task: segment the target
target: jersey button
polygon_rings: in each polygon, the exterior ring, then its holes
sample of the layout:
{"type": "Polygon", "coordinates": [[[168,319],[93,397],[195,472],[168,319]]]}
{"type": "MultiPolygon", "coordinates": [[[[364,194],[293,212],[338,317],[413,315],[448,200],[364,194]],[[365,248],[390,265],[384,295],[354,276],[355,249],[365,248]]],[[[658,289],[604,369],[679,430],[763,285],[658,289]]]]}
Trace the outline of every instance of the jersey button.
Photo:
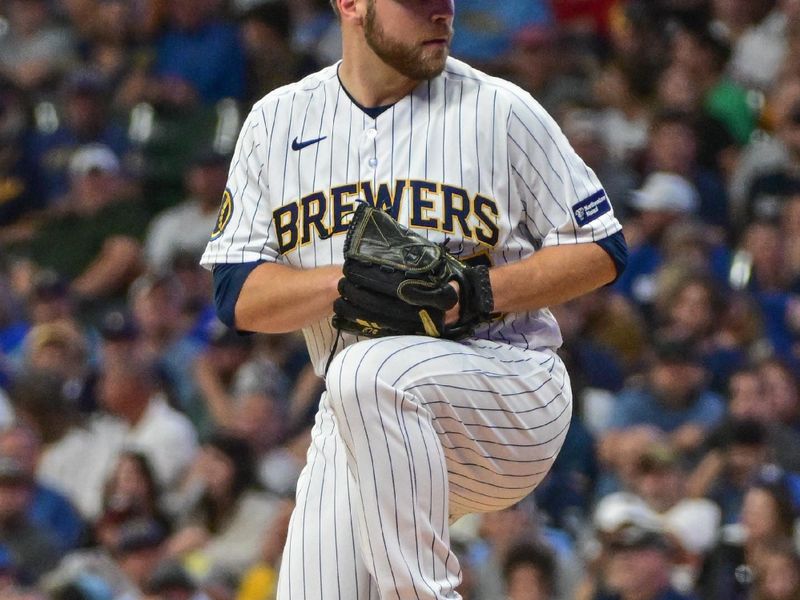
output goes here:
{"type": "Polygon", "coordinates": [[[370,167],[376,167],[378,163],[378,159],[375,157],[373,157],[369,159],[368,163],[370,167]]]}
{"type": "Polygon", "coordinates": [[[366,131],[367,136],[372,139],[376,137],[378,132],[375,128],[371,128],[366,131]]]}

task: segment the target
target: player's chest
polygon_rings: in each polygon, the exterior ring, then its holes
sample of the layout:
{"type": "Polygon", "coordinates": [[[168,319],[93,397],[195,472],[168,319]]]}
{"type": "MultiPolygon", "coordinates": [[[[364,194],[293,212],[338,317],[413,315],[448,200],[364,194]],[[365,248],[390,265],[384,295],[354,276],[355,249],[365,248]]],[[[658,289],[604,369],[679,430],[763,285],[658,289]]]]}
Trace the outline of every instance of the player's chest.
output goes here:
{"type": "Polygon", "coordinates": [[[360,200],[387,211],[405,225],[428,233],[429,237],[456,238],[472,249],[493,248],[502,236],[503,223],[507,220],[509,189],[504,149],[491,139],[491,132],[482,129],[475,115],[468,117],[456,110],[436,110],[429,106],[414,112],[408,105],[390,108],[375,119],[347,102],[338,109],[311,107],[304,113],[292,113],[272,134],[268,151],[268,178],[270,182],[270,206],[281,252],[287,254],[294,249],[319,240],[335,239],[346,231],[348,216],[360,200]]]}

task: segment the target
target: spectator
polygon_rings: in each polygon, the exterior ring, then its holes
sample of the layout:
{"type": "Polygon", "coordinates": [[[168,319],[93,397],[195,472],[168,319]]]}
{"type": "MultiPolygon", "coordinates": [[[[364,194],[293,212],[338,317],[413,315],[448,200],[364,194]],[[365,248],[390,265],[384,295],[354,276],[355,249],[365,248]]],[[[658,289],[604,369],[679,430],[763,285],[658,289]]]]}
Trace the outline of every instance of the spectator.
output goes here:
{"type": "Polygon", "coordinates": [[[165,598],[171,600],[202,598],[198,593],[198,586],[189,573],[179,562],[172,560],[167,560],[161,562],[147,578],[144,588],[146,598],[158,599],[165,598]]]}
{"type": "Polygon", "coordinates": [[[6,547],[11,552],[15,564],[30,582],[36,581],[43,574],[55,566],[61,554],[58,543],[50,531],[43,526],[33,523],[28,516],[31,510],[33,497],[33,481],[19,462],[11,457],[0,457],[0,544],[6,547]]]}
{"type": "Polygon", "coordinates": [[[151,462],[159,484],[168,490],[177,483],[193,459],[197,449],[196,433],[188,419],[169,405],[158,389],[155,374],[150,366],[132,356],[125,360],[115,360],[104,363],[99,384],[99,398],[102,406],[110,415],[104,418],[109,428],[115,429],[121,424],[123,433],[122,444],[140,450],[151,462]]]}
{"type": "Polygon", "coordinates": [[[0,432],[0,458],[10,458],[16,461],[24,471],[31,484],[32,499],[30,500],[28,516],[30,522],[53,534],[57,541],[59,549],[63,552],[73,549],[81,542],[84,531],[84,524],[80,516],[67,498],[57,491],[38,480],[36,470],[41,453],[41,440],[34,430],[20,423],[0,432]]]}
{"type": "Polygon", "coordinates": [[[760,308],[763,320],[764,336],[770,350],[777,357],[788,362],[794,369],[798,363],[797,344],[800,337],[800,330],[796,325],[798,309],[798,300],[790,289],[790,276],[780,226],[774,221],[754,221],[747,226],[742,237],[743,258],[748,274],[740,283],[748,288],[760,308]]]}
{"type": "Polygon", "coordinates": [[[699,219],[707,225],[723,228],[728,225],[728,209],[727,192],[718,174],[699,165],[697,160],[699,135],[706,135],[705,131],[701,134],[694,129],[691,117],[686,113],[664,112],[658,114],[653,118],[647,151],[648,167],[652,171],[676,174],[691,182],[697,192],[698,203],[696,213],[699,219]]]}
{"type": "Polygon", "coordinates": [[[170,531],[171,525],[166,515],[162,513],[160,487],[147,457],[142,453],[131,450],[125,450],[119,456],[115,465],[106,482],[103,492],[103,512],[95,523],[94,532],[95,538],[103,547],[114,548],[119,544],[125,523],[135,519],[143,519],[157,523],[166,534],[170,531]]]}
{"type": "MultiPolygon", "coordinates": [[[[724,26],[732,42],[732,54],[729,64],[729,70],[736,81],[748,88],[769,89],[778,75],[787,49],[786,33],[792,2],[768,0],[753,0],[749,2],[739,2],[741,17],[732,19],[726,24],[723,19],[727,16],[721,9],[724,3],[715,3],[715,16],[722,17],[718,22],[724,26]]],[[[732,6],[738,4],[733,1],[732,6]]]]}
{"type": "Polygon", "coordinates": [[[22,141],[28,122],[28,106],[21,90],[0,78],[0,227],[10,224],[22,215],[40,204],[36,179],[33,175],[30,161],[25,160],[22,141]]]}
{"type": "Polygon", "coordinates": [[[721,285],[706,275],[680,274],[681,268],[676,266],[675,281],[669,281],[669,264],[662,269],[659,277],[661,285],[656,304],[656,319],[659,326],[658,336],[663,339],[682,341],[690,344],[711,377],[709,385],[714,391],[723,392],[731,372],[745,363],[747,357],[745,348],[736,340],[731,340],[723,327],[728,308],[721,285]]]}
{"type": "Polygon", "coordinates": [[[787,364],[779,360],[772,359],[762,362],[759,366],[759,370],[764,386],[764,399],[769,407],[775,419],[782,424],[800,432],[800,385],[797,377],[787,364]]]}
{"type": "Polygon", "coordinates": [[[548,600],[554,598],[554,576],[556,564],[552,553],[549,549],[532,544],[518,544],[509,549],[503,564],[503,574],[507,591],[507,600],[548,600]]]}
{"type": "Polygon", "coordinates": [[[121,571],[127,579],[138,592],[144,590],[148,580],[164,557],[166,534],[156,521],[141,519],[134,519],[125,523],[120,532],[119,539],[114,549],[114,556],[121,571]]]}
{"type": "MultiPolygon", "coordinates": [[[[318,63],[311,55],[292,45],[292,24],[290,3],[285,0],[240,0],[239,4],[244,4],[239,16],[241,25],[242,42],[247,61],[248,87],[247,98],[253,103],[263,97],[267,92],[292,82],[318,69],[318,63]]],[[[324,7],[326,21],[331,16],[328,7],[324,7]]]]}
{"type": "Polygon", "coordinates": [[[214,0],[167,0],[167,23],[155,41],[156,54],[149,94],[153,101],[175,107],[190,107],[198,103],[210,105],[224,98],[242,99],[245,91],[245,59],[235,28],[218,17],[218,3],[214,0]]]}
{"type": "Polygon", "coordinates": [[[779,545],[763,547],[759,562],[756,567],[754,593],[757,600],[789,600],[800,597],[800,556],[791,543],[785,542],[779,545]]]}
{"type": "Polygon", "coordinates": [[[244,440],[225,434],[215,434],[204,444],[184,482],[183,487],[174,507],[179,518],[179,527],[168,543],[171,554],[184,557],[194,556],[197,564],[206,565],[198,575],[206,576],[215,569],[239,575],[258,559],[266,533],[278,514],[280,502],[276,498],[255,489],[255,466],[251,449],[244,440]]]}
{"type": "Polygon", "coordinates": [[[720,397],[706,389],[704,381],[705,372],[690,346],[682,343],[661,341],[656,344],[654,356],[647,371],[644,384],[640,387],[627,387],[618,396],[611,417],[610,429],[601,441],[601,451],[604,458],[614,460],[616,446],[625,438],[627,429],[636,426],[651,426],[667,435],[672,446],[681,453],[691,454],[699,449],[707,432],[720,422],[724,414],[724,404],[720,397]]]}
{"type": "Polygon", "coordinates": [[[185,255],[193,257],[197,263],[216,223],[220,203],[227,179],[228,157],[211,152],[196,156],[185,177],[185,186],[189,196],[182,203],[157,215],[150,223],[144,246],[144,256],[151,271],[157,273],[167,272],[177,257],[185,255]]]}
{"type": "Polygon", "coordinates": [[[741,155],[732,173],[729,185],[732,203],[732,215],[738,230],[753,217],[768,218],[777,215],[775,199],[770,200],[768,188],[763,198],[763,204],[752,192],[756,181],[763,177],[772,177],[776,173],[791,171],[788,167],[793,163],[800,147],[800,143],[797,139],[797,128],[791,123],[795,105],[800,104],[800,73],[784,75],[766,95],[762,119],[763,131],[750,143],[742,149],[741,155]]]}
{"type": "Polygon", "coordinates": [[[721,429],[708,442],[709,449],[687,480],[687,494],[692,497],[708,497],[719,505],[722,511],[722,523],[727,524],[735,522],[740,513],[745,492],[763,467],[768,464],[768,451],[766,430],[759,422],[748,420],[731,420],[725,429],[721,429]]]}
{"type": "Polygon", "coordinates": [[[50,268],[70,281],[73,293],[87,301],[111,298],[122,293],[139,269],[140,251],[140,239],[146,224],[147,214],[126,183],[118,157],[107,147],[99,145],[83,146],[70,160],[70,195],[64,205],[62,214],[29,229],[26,240],[12,246],[14,251],[27,253],[38,266],[50,268]]]}
{"type": "Polygon", "coordinates": [[[135,350],[146,360],[155,364],[165,389],[179,408],[194,416],[191,403],[196,385],[192,377],[194,363],[205,344],[189,335],[192,324],[185,313],[186,291],[170,272],[158,274],[146,274],[136,279],[128,291],[129,302],[134,321],[135,350]]]}
{"type": "Polygon", "coordinates": [[[673,64],[664,69],[659,78],[657,88],[657,101],[661,109],[667,113],[686,114],[695,131],[697,163],[701,168],[712,171],[725,180],[736,167],[740,146],[729,132],[722,121],[708,113],[703,105],[702,90],[697,88],[687,67],[677,64],[673,64]]]}
{"type": "Polygon", "coordinates": [[[70,193],[70,169],[73,156],[78,150],[89,145],[98,144],[108,148],[118,159],[124,161],[131,149],[125,129],[113,120],[109,112],[109,86],[103,75],[93,70],[86,69],[70,72],[62,83],[60,93],[59,117],[55,130],[44,128],[32,133],[26,145],[26,160],[37,167],[35,173],[39,180],[37,189],[42,196],[38,208],[58,207],[70,193]]]}
{"type": "Polygon", "coordinates": [[[693,597],[679,593],[670,583],[670,576],[674,555],[674,549],[663,529],[653,515],[632,505],[622,512],[613,516],[608,522],[599,524],[599,536],[602,543],[602,556],[598,559],[599,573],[595,580],[590,583],[589,589],[594,588],[594,592],[584,596],[596,600],[685,600],[693,597]]]}
{"type": "Polygon", "coordinates": [[[549,23],[524,26],[513,35],[507,61],[510,79],[532,95],[551,114],[557,114],[567,105],[574,103],[588,104],[590,96],[589,82],[576,65],[570,63],[569,41],[561,39],[558,30],[549,23]]]}
{"type": "Polygon", "coordinates": [[[92,435],[91,422],[84,428],[74,403],[70,402],[64,392],[64,382],[57,375],[47,372],[31,371],[20,376],[12,389],[12,400],[18,419],[32,427],[43,442],[42,451],[37,467],[37,479],[43,484],[65,495],[80,512],[84,518],[94,517],[99,503],[99,492],[94,486],[106,468],[107,446],[111,440],[92,435]]]}
{"type": "Polygon", "coordinates": [[[533,543],[540,547],[547,547],[552,550],[556,569],[550,574],[553,585],[553,596],[571,598],[578,579],[578,567],[577,560],[571,540],[563,531],[543,527],[536,519],[533,510],[532,503],[527,500],[502,511],[481,514],[478,531],[480,536],[472,545],[469,551],[470,558],[475,566],[475,595],[479,598],[502,598],[506,594],[503,568],[504,560],[517,544],[533,543]]]}
{"type": "MultiPolygon", "coordinates": [[[[237,334],[234,330],[228,328],[218,321],[214,321],[209,328],[211,337],[207,348],[198,358],[194,366],[194,379],[198,387],[200,398],[192,405],[196,408],[191,412],[200,415],[198,423],[204,423],[206,427],[210,425],[220,428],[229,428],[233,425],[236,402],[233,386],[237,375],[251,357],[253,342],[251,338],[237,334]]],[[[267,392],[268,381],[264,385],[262,392],[267,392]]]]}
{"type": "MultiPolygon", "coordinates": [[[[792,428],[789,424],[782,422],[773,404],[766,398],[765,383],[761,373],[757,368],[745,367],[734,372],[729,379],[729,415],[719,430],[724,431],[732,420],[753,420],[762,424],[765,429],[769,446],[769,459],[785,470],[800,472],[800,432],[792,428]]],[[[712,438],[718,434],[712,434],[712,438]]]]}
{"type": "Polygon", "coordinates": [[[723,538],[710,567],[705,590],[706,597],[716,599],[737,600],[751,598],[755,576],[763,552],[770,547],[774,548],[787,543],[793,534],[795,512],[789,492],[782,483],[756,482],[745,492],[741,515],[736,527],[731,527],[723,538]]]}
{"type": "Polygon", "coordinates": [[[461,1],[455,17],[454,28],[456,34],[453,41],[452,52],[455,57],[462,58],[475,65],[491,68],[500,66],[503,59],[510,49],[514,33],[526,26],[552,24],[553,16],[548,3],[541,0],[515,0],[511,2],[486,4],[478,0],[461,1]]]}
{"type": "Polygon", "coordinates": [[[662,264],[664,252],[662,241],[665,234],[672,225],[694,213],[697,209],[698,201],[697,191],[689,181],[677,174],[657,172],[649,175],[640,189],[634,192],[629,202],[630,207],[636,212],[636,216],[630,219],[626,228],[629,232],[630,251],[627,268],[614,284],[616,289],[647,310],[652,305],[656,291],[655,282],[655,275],[662,264]]]}
{"type": "Polygon", "coordinates": [[[783,153],[783,159],[776,158],[774,164],[762,168],[762,172],[753,179],[746,191],[745,218],[774,219],[780,216],[783,204],[793,195],[800,193],[800,180],[796,173],[796,168],[800,161],[800,91],[796,90],[787,83],[784,88],[788,94],[794,91],[793,100],[785,109],[776,110],[775,123],[777,140],[776,153],[783,153]]]}
{"type": "Polygon", "coordinates": [[[69,30],[55,26],[51,18],[49,5],[46,0],[10,0],[7,4],[8,28],[0,39],[0,74],[9,78],[22,89],[33,91],[52,83],[53,79],[68,66],[70,60],[73,56],[73,39],[69,30]]]}
{"type": "Polygon", "coordinates": [[[690,26],[684,25],[676,30],[671,39],[671,49],[672,63],[687,69],[696,85],[701,91],[706,112],[724,123],[728,131],[739,144],[746,144],[755,127],[755,115],[747,100],[746,91],[727,77],[725,70],[731,51],[728,41],[705,23],[690,26]]]}
{"type": "Polygon", "coordinates": [[[637,163],[646,147],[651,116],[649,108],[632,82],[632,75],[620,64],[610,63],[605,66],[594,81],[593,95],[601,107],[600,117],[602,136],[612,160],[632,164],[637,163]]]}

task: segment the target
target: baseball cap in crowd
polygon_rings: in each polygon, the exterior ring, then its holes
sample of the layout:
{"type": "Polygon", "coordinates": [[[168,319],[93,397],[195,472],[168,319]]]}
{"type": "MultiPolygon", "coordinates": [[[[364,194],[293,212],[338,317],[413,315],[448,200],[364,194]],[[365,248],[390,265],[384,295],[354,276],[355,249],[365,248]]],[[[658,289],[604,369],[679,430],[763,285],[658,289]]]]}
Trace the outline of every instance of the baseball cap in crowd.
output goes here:
{"type": "Polygon", "coordinates": [[[156,548],[166,539],[166,533],[163,527],[156,521],[152,519],[137,518],[126,522],[120,527],[119,538],[115,550],[119,553],[127,553],[156,548]]]}
{"type": "Polygon", "coordinates": [[[218,152],[212,148],[202,148],[193,155],[191,159],[191,165],[198,167],[213,167],[217,166],[226,168],[230,163],[231,155],[218,152]]]}
{"type": "Polygon", "coordinates": [[[138,335],[138,328],[133,318],[127,311],[117,310],[110,310],[103,315],[100,323],[99,330],[101,337],[105,340],[110,342],[119,341],[126,341],[135,339],[138,335]]]}
{"type": "Polygon", "coordinates": [[[682,499],[663,515],[664,528],[681,547],[685,551],[694,554],[702,554],[712,549],[715,545],[719,536],[721,520],[721,510],[715,503],[707,499],[699,498],[682,499]]]}
{"type": "Polygon", "coordinates": [[[669,542],[660,517],[638,496],[625,492],[617,492],[607,496],[598,503],[594,515],[594,522],[598,537],[605,547],[612,550],[619,549],[631,549],[651,547],[669,548],[669,542]]]}
{"type": "Polygon", "coordinates": [[[145,583],[145,589],[146,593],[154,595],[168,594],[171,592],[179,592],[181,591],[191,593],[195,591],[197,586],[189,573],[180,562],[170,560],[159,564],[145,583]]]}
{"type": "Polygon", "coordinates": [[[30,475],[18,460],[9,456],[0,456],[0,484],[9,484],[26,483],[30,481],[30,475]]]}
{"type": "Polygon", "coordinates": [[[39,301],[45,302],[65,298],[69,293],[69,285],[66,279],[53,270],[46,269],[37,273],[34,279],[32,287],[32,300],[39,301]]]}
{"type": "Polygon", "coordinates": [[[657,513],[648,507],[644,500],[635,494],[624,492],[616,492],[606,496],[599,501],[594,511],[593,520],[596,530],[602,535],[610,535],[630,526],[640,529],[661,532],[662,528],[661,521],[657,513]]]}
{"type": "Polygon", "coordinates": [[[652,345],[654,355],[659,362],[676,364],[695,363],[699,362],[699,356],[693,344],[689,340],[671,339],[656,339],[652,345]]]}
{"type": "Polygon", "coordinates": [[[638,463],[638,468],[640,472],[645,473],[661,472],[675,467],[678,463],[678,455],[672,447],[667,444],[661,442],[657,442],[647,447],[640,457],[638,463]]]}
{"type": "Polygon", "coordinates": [[[664,172],[654,172],[646,178],[642,187],[632,193],[628,203],[632,208],[641,211],[659,211],[677,213],[693,213],[698,207],[698,194],[693,184],[680,175],[664,172]]]}
{"type": "Polygon", "coordinates": [[[115,153],[107,146],[102,144],[86,144],[74,152],[69,164],[69,171],[71,175],[76,176],[84,175],[95,172],[110,173],[118,173],[121,169],[121,164],[119,159],[115,153]]]}
{"type": "Polygon", "coordinates": [[[73,356],[83,356],[87,350],[86,341],[81,332],[70,321],[54,321],[46,323],[41,323],[31,328],[26,337],[25,341],[30,352],[35,353],[47,347],[56,347],[68,352],[73,356]]]}

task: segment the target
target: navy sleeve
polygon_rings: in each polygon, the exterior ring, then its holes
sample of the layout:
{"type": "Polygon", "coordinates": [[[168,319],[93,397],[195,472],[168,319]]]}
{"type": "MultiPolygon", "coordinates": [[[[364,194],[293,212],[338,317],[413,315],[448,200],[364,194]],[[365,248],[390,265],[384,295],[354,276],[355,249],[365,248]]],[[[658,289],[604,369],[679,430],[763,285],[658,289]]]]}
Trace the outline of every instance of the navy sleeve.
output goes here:
{"type": "Polygon", "coordinates": [[[227,326],[235,329],[235,306],[245,281],[251,272],[259,265],[266,261],[255,261],[246,263],[230,264],[216,264],[213,268],[214,301],[218,317],[227,326]]]}
{"type": "Polygon", "coordinates": [[[628,256],[628,247],[622,231],[621,230],[601,240],[594,241],[612,258],[616,268],[616,277],[609,285],[615,282],[623,272],[627,264],[628,256]]]}

